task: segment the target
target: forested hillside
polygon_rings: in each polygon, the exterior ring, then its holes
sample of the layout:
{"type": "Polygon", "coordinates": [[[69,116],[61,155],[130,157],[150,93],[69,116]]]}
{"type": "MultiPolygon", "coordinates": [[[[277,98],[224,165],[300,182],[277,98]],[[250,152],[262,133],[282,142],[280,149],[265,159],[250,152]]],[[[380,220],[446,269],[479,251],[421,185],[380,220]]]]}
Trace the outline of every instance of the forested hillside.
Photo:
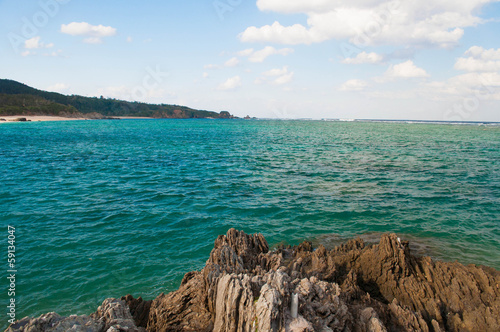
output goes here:
{"type": "Polygon", "coordinates": [[[224,111],[219,113],[211,111],[201,110],[196,110],[185,106],[161,104],[150,104],[138,102],[130,102],[114,99],[91,97],[85,97],[77,95],[67,95],[39,90],[13,80],[0,79],[0,115],[50,115],[67,116],[92,115],[94,118],[96,113],[105,117],[122,116],[150,117],[159,118],[234,118],[230,113],[224,111]]]}

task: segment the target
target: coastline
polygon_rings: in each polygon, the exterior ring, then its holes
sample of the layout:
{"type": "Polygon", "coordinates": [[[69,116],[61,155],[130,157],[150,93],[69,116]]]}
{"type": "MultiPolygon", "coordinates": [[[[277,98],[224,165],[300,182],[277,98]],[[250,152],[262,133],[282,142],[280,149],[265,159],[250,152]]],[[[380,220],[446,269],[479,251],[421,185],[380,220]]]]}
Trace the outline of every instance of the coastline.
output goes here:
{"type": "MultiPolygon", "coordinates": [[[[26,122],[37,122],[60,121],[75,121],[92,120],[96,120],[88,118],[77,117],[79,118],[69,117],[51,116],[47,115],[41,116],[32,116],[20,115],[18,116],[0,116],[0,123],[23,122],[25,122],[17,120],[21,118],[26,119],[26,122]]],[[[135,119],[154,119],[147,117],[136,117],[120,116],[112,117],[112,119],[134,120],[135,119]]]]}
{"type": "Polygon", "coordinates": [[[0,122],[0,123],[19,122],[23,122],[21,121],[17,120],[22,118],[26,119],[26,122],[37,122],[58,121],[75,121],[90,120],[86,118],[74,118],[55,116],[30,116],[20,115],[18,116],[0,116],[0,122]],[[2,119],[6,120],[5,121],[1,120],[2,119]]]}
{"type": "Polygon", "coordinates": [[[218,237],[203,270],[186,273],[178,290],[160,295],[152,301],[127,295],[118,299],[106,299],[96,312],[88,316],[61,317],[55,313],[49,313],[36,318],[23,318],[7,328],[6,332],[81,330],[96,332],[124,330],[141,332],[170,331],[340,331],[344,330],[359,331],[498,331],[500,327],[500,271],[487,267],[434,260],[428,257],[416,257],[411,253],[408,241],[401,240],[396,234],[382,234],[378,243],[369,245],[359,238],[350,240],[328,251],[322,244],[315,248],[307,241],[295,247],[286,246],[271,250],[262,234],[249,235],[231,228],[226,234],[218,237]]]}

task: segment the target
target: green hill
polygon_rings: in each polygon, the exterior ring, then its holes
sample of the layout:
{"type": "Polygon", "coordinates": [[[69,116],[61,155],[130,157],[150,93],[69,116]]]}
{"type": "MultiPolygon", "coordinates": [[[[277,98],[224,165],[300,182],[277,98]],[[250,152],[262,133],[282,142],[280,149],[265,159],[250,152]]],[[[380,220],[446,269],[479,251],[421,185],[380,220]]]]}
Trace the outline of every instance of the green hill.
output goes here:
{"type": "Polygon", "coordinates": [[[138,102],[129,102],[120,100],[94,97],[85,97],[77,95],[65,95],[58,93],[39,90],[13,80],[0,79],[0,115],[47,115],[76,117],[80,116],[94,118],[120,116],[149,117],[158,118],[234,118],[229,112],[224,111],[219,113],[211,111],[201,110],[196,110],[185,106],[161,104],[150,104],[138,102]]]}

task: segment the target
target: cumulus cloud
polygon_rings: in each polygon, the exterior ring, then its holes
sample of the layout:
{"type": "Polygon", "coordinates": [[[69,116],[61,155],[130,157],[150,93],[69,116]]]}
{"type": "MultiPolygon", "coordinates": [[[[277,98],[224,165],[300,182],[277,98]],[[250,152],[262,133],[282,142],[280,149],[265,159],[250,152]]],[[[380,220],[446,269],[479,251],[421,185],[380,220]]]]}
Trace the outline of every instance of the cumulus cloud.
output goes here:
{"type": "Polygon", "coordinates": [[[283,66],[285,67],[272,69],[268,71],[262,73],[260,77],[256,79],[255,84],[261,84],[267,82],[277,85],[283,85],[288,83],[292,81],[294,74],[294,72],[289,71],[288,66],[283,66]]]}
{"type": "Polygon", "coordinates": [[[234,67],[238,65],[240,61],[239,60],[237,57],[234,57],[232,58],[227,61],[226,61],[224,65],[227,67],[234,67]]]}
{"type": "Polygon", "coordinates": [[[263,11],[272,11],[286,13],[292,13],[315,12],[322,12],[333,9],[336,2],[337,5],[340,1],[322,0],[310,0],[306,1],[300,0],[258,0],[257,3],[258,8],[263,11]]]}
{"type": "Polygon", "coordinates": [[[459,58],[456,62],[454,68],[458,70],[470,72],[493,72],[500,71],[500,49],[485,49],[478,46],[474,46],[465,52],[466,58],[459,58]]]}
{"type": "Polygon", "coordinates": [[[240,40],[244,42],[258,42],[275,43],[292,45],[301,44],[310,44],[314,42],[320,42],[325,40],[313,35],[304,26],[297,24],[287,27],[282,26],[279,22],[275,21],[272,25],[266,25],[259,28],[254,26],[247,28],[244,32],[239,35],[240,40]]]}
{"type": "Polygon", "coordinates": [[[417,78],[422,78],[429,77],[429,74],[423,69],[418,67],[414,64],[412,60],[408,60],[408,61],[394,65],[391,65],[387,71],[386,71],[382,80],[404,79],[417,78]]]}
{"type": "Polygon", "coordinates": [[[233,76],[235,77],[228,78],[224,83],[220,84],[217,88],[219,90],[233,90],[241,86],[241,78],[238,76],[233,76]]]}
{"type": "Polygon", "coordinates": [[[480,100],[500,100],[500,74],[497,72],[488,73],[484,72],[478,73],[472,72],[453,77],[445,81],[435,81],[424,84],[422,88],[422,93],[427,99],[442,101],[458,100],[471,96],[475,96],[480,100]]]}
{"type": "Polygon", "coordinates": [[[342,84],[340,88],[338,89],[341,91],[361,91],[365,89],[368,85],[369,84],[365,81],[357,79],[351,79],[342,84]]]}
{"type": "Polygon", "coordinates": [[[253,26],[249,27],[238,36],[244,42],[258,42],[277,43],[293,45],[317,43],[333,39],[347,39],[352,43],[358,45],[430,45],[442,47],[448,47],[456,45],[464,33],[464,28],[474,26],[483,22],[476,14],[483,5],[497,0],[476,0],[460,1],[438,0],[405,1],[395,0],[358,0],[347,2],[336,0],[258,0],[257,4],[260,10],[287,14],[294,13],[307,14],[307,25],[297,24],[285,26],[277,21],[272,24],[259,27],[253,26]]]}
{"type": "Polygon", "coordinates": [[[84,40],[85,43],[96,44],[102,43],[102,38],[116,35],[117,30],[110,26],[97,25],[92,25],[86,22],[74,22],[67,24],[61,24],[61,31],[62,33],[74,36],[82,36],[86,37],[84,40]]]}
{"type": "Polygon", "coordinates": [[[250,56],[254,51],[254,49],[252,48],[248,48],[250,49],[246,49],[241,51],[237,53],[239,56],[246,57],[250,56]]]}
{"type": "Polygon", "coordinates": [[[293,79],[294,73],[295,72],[291,72],[284,75],[278,77],[272,82],[277,85],[281,85],[289,83],[293,79]]]}
{"type": "Polygon", "coordinates": [[[284,75],[288,73],[288,67],[286,66],[282,67],[284,68],[280,68],[272,69],[263,73],[264,76],[272,76],[270,77],[276,76],[280,76],[284,75]]]}
{"type": "Polygon", "coordinates": [[[258,63],[262,63],[268,57],[272,55],[279,55],[286,56],[294,52],[294,50],[290,48],[277,49],[271,46],[267,46],[260,50],[255,50],[252,48],[243,50],[238,52],[238,56],[247,57],[250,62],[258,63]]]}
{"type": "Polygon", "coordinates": [[[46,44],[40,41],[41,37],[39,36],[37,36],[30,39],[26,40],[24,45],[26,49],[34,49],[47,48],[51,48],[55,45],[52,43],[46,44]]]}
{"type": "Polygon", "coordinates": [[[342,63],[347,64],[376,64],[380,63],[384,61],[384,57],[383,56],[373,52],[369,53],[365,52],[360,52],[362,53],[357,54],[357,56],[353,58],[346,58],[342,60],[342,63]]]}

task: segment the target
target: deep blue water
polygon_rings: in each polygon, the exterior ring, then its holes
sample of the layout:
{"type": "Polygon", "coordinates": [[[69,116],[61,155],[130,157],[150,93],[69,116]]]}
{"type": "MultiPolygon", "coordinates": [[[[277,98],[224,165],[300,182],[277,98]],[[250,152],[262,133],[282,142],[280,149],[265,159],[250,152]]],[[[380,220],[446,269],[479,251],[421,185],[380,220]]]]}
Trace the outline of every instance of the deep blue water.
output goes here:
{"type": "MultiPolygon", "coordinates": [[[[71,313],[86,314],[94,311],[104,298],[129,294],[150,298],[177,288],[184,273],[203,267],[216,237],[233,227],[249,232],[262,232],[272,245],[282,242],[297,244],[303,240],[326,241],[330,238],[345,238],[367,233],[394,232],[428,245],[429,253],[438,258],[487,265],[500,269],[500,126],[300,121],[174,120],[123,120],[119,121],[91,121],[8,123],[0,124],[0,218],[4,232],[3,257],[7,251],[7,225],[16,226],[18,318],[53,311],[66,315],[71,313]]],[[[5,290],[0,295],[2,306],[9,301],[5,290]]],[[[2,289],[8,288],[3,277],[2,289]]]]}

